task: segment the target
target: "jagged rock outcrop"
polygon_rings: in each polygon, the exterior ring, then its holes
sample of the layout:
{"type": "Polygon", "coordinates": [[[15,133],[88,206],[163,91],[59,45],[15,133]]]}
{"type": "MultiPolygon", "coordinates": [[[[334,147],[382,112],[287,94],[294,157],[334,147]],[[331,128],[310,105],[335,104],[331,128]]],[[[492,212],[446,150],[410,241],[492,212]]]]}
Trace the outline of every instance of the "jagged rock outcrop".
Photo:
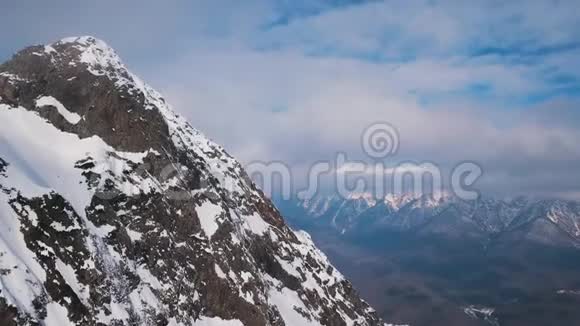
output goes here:
{"type": "Polygon", "coordinates": [[[128,71],[113,50],[101,41],[90,37],[64,39],[48,46],[33,46],[20,52],[0,67],[0,234],[0,325],[282,325],[374,326],[384,324],[367,304],[360,299],[349,283],[314,245],[307,234],[291,230],[271,203],[249,179],[239,163],[174,112],[160,95],[128,71]]]}

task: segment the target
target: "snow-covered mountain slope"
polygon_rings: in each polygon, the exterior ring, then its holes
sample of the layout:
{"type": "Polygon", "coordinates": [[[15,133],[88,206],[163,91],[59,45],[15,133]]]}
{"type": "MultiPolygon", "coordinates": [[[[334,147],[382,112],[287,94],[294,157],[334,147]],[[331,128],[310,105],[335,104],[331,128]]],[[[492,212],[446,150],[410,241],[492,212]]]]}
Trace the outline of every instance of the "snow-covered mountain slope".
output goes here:
{"type": "Polygon", "coordinates": [[[26,48],[0,67],[0,253],[0,325],[74,325],[285,325],[289,326],[312,325],[384,325],[372,308],[360,299],[350,284],[314,245],[306,233],[291,231],[275,208],[252,183],[238,162],[176,114],[160,95],[128,71],[114,51],[101,41],[90,37],[64,39],[51,45],[26,48]]]}
{"type": "Polygon", "coordinates": [[[320,227],[325,226],[343,234],[348,233],[355,234],[369,230],[386,229],[393,231],[402,231],[421,230],[421,232],[452,233],[478,233],[484,238],[501,236],[515,232],[528,239],[549,244],[560,243],[563,236],[567,243],[580,243],[580,204],[572,201],[552,200],[535,200],[523,197],[507,200],[502,200],[483,197],[474,201],[463,201],[453,195],[445,194],[437,196],[404,194],[400,195],[390,194],[379,200],[364,194],[358,194],[344,198],[337,195],[319,195],[315,197],[287,202],[280,202],[281,207],[293,206],[300,210],[292,209],[294,217],[308,220],[320,227]]]}

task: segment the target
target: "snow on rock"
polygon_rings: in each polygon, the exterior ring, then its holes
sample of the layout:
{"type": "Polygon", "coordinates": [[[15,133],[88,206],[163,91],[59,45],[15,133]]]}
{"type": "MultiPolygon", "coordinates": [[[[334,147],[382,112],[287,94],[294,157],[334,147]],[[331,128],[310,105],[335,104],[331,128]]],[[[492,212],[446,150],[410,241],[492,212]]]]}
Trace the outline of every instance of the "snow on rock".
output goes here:
{"type": "MultiPolygon", "coordinates": [[[[54,45],[71,44],[79,50],[81,51],[80,58],[80,62],[87,65],[89,72],[97,76],[102,76],[106,75],[110,77],[119,77],[114,72],[125,70],[125,68],[120,59],[113,49],[109,47],[106,43],[101,40],[88,36],[84,36],[80,37],[73,37],[65,38],[57,42],[53,45],[49,45],[49,47],[54,49],[54,45]]],[[[125,79],[123,80],[118,80],[117,82],[119,86],[125,83],[129,83],[131,80],[125,79]]]]}
{"type": "MultiPolygon", "coordinates": [[[[212,317],[214,318],[207,317],[203,317],[199,320],[194,322],[192,325],[197,326],[244,326],[242,322],[238,320],[225,320],[218,317],[212,317]]],[[[172,326],[171,322],[169,325],[172,326]]]]}
{"type": "Polygon", "coordinates": [[[207,236],[211,238],[215,232],[219,229],[218,219],[221,214],[224,210],[219,206],[214,204],[210,201],[205,201],[198,207],[196,207],[196,211],[202,228],[207,236]]]}
{"type": "Polygon", "coordinates": [[[68,310],[64,307],[57,303],[52,302],[47,305],[46,311],[47,309],[47,315],[44,320],[44,322],[47,326],[51,325],[68,326],[72,326],[76,325],[69,320],[68,315],[68,310]]]}
{"type": "MultiPolygon", "coordinates": [[[[86,179],[78,169],[74,169],[75,163],[90,158],[94,163],[96,172],[102,173],[107,171],[116,174],[122,174],[127,167],[127,161],[137,163],[148,153],[118,153],[97,136],[81,139],[76,135],[62,132],[36,114],[21,107],[15,108],[0,104],[0,120],[7,122],[0,130],[0,139],[5,139],[0,144],[0,152],[4,159],[13,163],[13,169],[18,169],[13,178],[11,173],[9,179],[11,184],[21,192],[31,197],[37,196],[54,191],[66,197],[73,205],[76,211],[82,214],[89,205],[94,192],[86,187],[86,179]],[[134,162],[123,157],[131,158],[134,162]],[[111,156],[111,152],[117,155],[111,156]]],[[[150,190],[151,185],[136,177],[132,182],[125,180],[117,180],[120,189],[125,190],[127,195],[150,190]]]]}
{"type": "Polygon", "coordinates": [[[282,286],[279,281],[269,278],[268,280],[272,283],[271,288],[269,293],[270,303],[276,306],[280,312],[285,323],[289,325],[295,325],[314,326],[319,324],[314,321],[312,316],[307,313],[308,310],[296,292],[282,286]]]}
{"type": "Polygon", "coordinates": [[[484,321],[491,325],[499,326],[498,320],[494,316],[495,309],[487,307],[481,306],[474,306],[464,307],[464,312],[469,316],[474,319],[479,319],[484,321]]]}
{"type": "Polygon", "coordinates": [[[71,124],[77,124],[81,120],[81,116],[66,109],[63,104],[51,96],[43,96],[36,100],[36,106],[39,107],[50,106],[55,107],[60,114],[71,124]]]}
{"type": "Polygon", "coordinates": [[[33,306],[33,299],[46,295],[42,284],[46,281],[46,272],[38,262],[38,258],[33,251],[28,248],[26,241],[20,230],[22,226],[13,209],[8,203],[10,198],[5,193],[0,193],[0,223],[2,226],[0,229],[0,272],[0,284],[1,296],[7,299],[8,303],[22,308],[28,311],[34,311],[33,306]]]}

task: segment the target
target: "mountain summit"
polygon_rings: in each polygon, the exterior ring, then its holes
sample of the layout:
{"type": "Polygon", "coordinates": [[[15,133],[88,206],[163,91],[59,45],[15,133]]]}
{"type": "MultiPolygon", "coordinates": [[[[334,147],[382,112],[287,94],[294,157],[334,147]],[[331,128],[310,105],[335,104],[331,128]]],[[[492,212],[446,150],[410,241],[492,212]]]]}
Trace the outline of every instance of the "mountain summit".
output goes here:
{"type": "Polygon", "coordinates": [[[92,37],[66,38],[53,44],[26,48],[0,67],[0,224],[0,325],[68,325],[288,325],[369,326],[385,325],[316,247],[306,233],[291,230],[275,208],[254,185],[236,160],[177,115],[160,95],[128,71],[114,51],[103,42],[92,37]]]}

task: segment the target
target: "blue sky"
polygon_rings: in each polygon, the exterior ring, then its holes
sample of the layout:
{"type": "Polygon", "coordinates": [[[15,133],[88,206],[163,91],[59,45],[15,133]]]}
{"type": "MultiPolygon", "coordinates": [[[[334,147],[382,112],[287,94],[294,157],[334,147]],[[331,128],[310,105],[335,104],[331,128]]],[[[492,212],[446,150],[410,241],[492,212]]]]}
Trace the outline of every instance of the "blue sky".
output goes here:
{"type": "Polygon", "coordinates": [[[249,1],[243,3],[235,1],[102,1],[90,4],[58,0],[49,2],[25,1],[0,3],[0,14],[6,27],[0,31],[0,58],[5,59],[18,49],[30,44],[42,44],[72,35],[93,35],[104,40],[116,49],[130,68],[164,93],[179,111],[186,115],[194,125],[221,143],[244,162],[278,160],[286,162],[302,173],[314,161],[331,158],[336,151],[344,151],[364,160],[358,143],[362,129],[376,121],[390,121],[401,133],[401,153],[389,163],[396,164],[398,160],[434,161],[445,168],[464,160],[478,161],[485,169],[482,188],[501,195],[519,193],[580,199],[580,132],[577,127],[580,120],[580,4],[576,1],[249,1]]]}

